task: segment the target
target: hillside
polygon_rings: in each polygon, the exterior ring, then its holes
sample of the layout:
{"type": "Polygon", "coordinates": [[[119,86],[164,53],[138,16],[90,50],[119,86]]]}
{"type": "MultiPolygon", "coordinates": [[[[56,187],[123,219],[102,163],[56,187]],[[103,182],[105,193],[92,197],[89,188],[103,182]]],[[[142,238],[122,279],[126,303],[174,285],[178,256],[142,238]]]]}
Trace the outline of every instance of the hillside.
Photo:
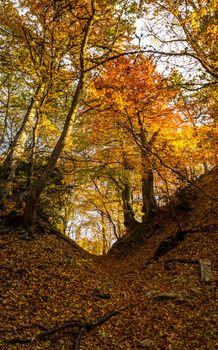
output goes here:
{"type": "Polygon", "coordinates": [[[153,233],[145,234],[139,245],[127,237],[121,249],[116,245],[108,255],[100,257],[90,255],[75,244],[44,224],[38,227],[39,238],[32,241],[26,241],[21,238],[21,230],[15,225],[8,226],[2,218],[0,239],[1,253],[1,280],[2,310],[0,314],[0,346],[2,350],[18,349],[85,350],[124,350],[147,349],[162,350],[166,349],[185,350],[195,349],[216,350],[216,324],[217,312],[216,307],[218,210],[217,201],[210,197],[218,197],[218,172],[217,167],[195,183],[202,191],[190,186],[183,192],[182,196],[175,198],[177,221],[170,208],[162,208],[161,212],[155,220],[153,233]],[[178,221],[182,228],[183,238],[174,247],[166,245],[178,231],[178,221]]]}

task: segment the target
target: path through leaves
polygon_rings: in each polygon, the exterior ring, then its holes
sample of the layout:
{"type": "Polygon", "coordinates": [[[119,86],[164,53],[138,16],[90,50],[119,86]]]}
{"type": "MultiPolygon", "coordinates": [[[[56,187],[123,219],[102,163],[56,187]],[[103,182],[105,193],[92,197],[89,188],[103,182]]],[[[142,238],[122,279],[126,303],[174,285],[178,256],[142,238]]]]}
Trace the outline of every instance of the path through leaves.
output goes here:
{"type": "MultiPolygon", "coordinates": [[[[202,349],[215,349],[216,313],[216,276],[217,224],[218,220],[217,203],[199,192],[197,198],[192,202],[188,212],[179,211],[180,219],[184,229],[191,231],[179,245],[165,254],[158,260],[150,260],[161,241],[177,231],[177,225],[169,212],[163,209],[159,217],[159,232],[154,235],[142,246],[132,251],[123,259],[110,255],[102,257],[92,256],[78,248],[74,247],[59,237],[46,231],[37,240],[29,241],[22,240],[16,227],[7,228],[2,221],[0,238],[1,254],[1,282],[0,345],[2,350],[46,349],[57,350],[75,349],[81,324],[97,324],[87,332],[83,332],[79,344],[79,350],[98,350],[173,349],[177,350],[202,349]],[[201,261],[209,261],[211,268],[209,281],[202,281],[200,266],[201,261]],[[42,337],[41,333],[70,321],[78,323],[42,337]],[[110,313],[114,314],[103,322],[99,321],[110,313]],[[198,228],[197,232],[191,233],[194,228],[198,228]]],[[[218,186],[217,172],[215,171],[199,181],[199,185],[209,194],[215,196],[218,186]]]]}

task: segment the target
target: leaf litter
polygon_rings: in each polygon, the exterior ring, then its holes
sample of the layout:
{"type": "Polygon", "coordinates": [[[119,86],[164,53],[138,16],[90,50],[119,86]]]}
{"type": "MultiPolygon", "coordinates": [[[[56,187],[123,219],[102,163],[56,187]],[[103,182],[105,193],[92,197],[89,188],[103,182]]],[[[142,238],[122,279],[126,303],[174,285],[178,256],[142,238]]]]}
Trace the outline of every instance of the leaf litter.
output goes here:
{"type": "MultiPolygon", "coordinates": [[[[182,242],[158,259],[147,263],[161,242],[177,230],[177,224],[166,207],[155,220],[161,224],[159,232],[147,239],[143,245],[130,251],[123,260],[112,254],[104,256],[93,256],[51,233],[48,229],[35,240],[27,242],[21,238],[15,226],[6,230],[3,224],[0,238],[1,254],[1,281],[0,346],[2,350],[19,349],[17,350],[42,349],[65,350],[76,349],[76,341],[81,331],[80,325],[97,325],[81,334],[78,350],[88,350],[169,349],[181,350],[198,349],[216,349],[217,311],[216,307],[217,289],[217,224],[218,220],[217,202],[199,193],[188,212],[179,212],[179,218],[185,230],[199,229],[194,233],[188,234],[182,242]],[[210,260],[212,270],[209,282],[202,281],[199,261],[210,260]],[[79,325],[60,329],[55,333],[40,338],[40,334],[69,322],[75,322],[79,325]],[[107,320],[103,323],[98,322],[106,316],[107,320]]],[[[212,195],[217,195],[218,179],[217,170],[199,180],[198,185],[206,192],[212,195]]]]}

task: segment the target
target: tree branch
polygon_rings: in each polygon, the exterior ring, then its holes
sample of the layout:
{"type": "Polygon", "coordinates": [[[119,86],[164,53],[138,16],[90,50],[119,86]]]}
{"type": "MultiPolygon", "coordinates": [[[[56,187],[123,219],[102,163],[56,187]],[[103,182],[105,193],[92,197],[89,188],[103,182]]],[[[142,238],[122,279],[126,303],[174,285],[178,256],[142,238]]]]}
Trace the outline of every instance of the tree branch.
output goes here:
{"type": "Polygon", "coordinates": [[[212,196],[207,193],[194,182],[190,180],[185,176],[177,170],[176,170],[164,162],[162,159],[159,155],[159,154],[154,151],[152,151],[149,147],[145,147],[145,145],[143,145],[139,137],[133,132],[135,131],[130,129],[127,125],[121,124],[120,125],[127,130],[134,139],[136,143],[140,148],[145,150],[146,151],[151,155],[155,157],[159,161],[161,165],[169,170],[178,176],[182,179],[187,183],[191,185],[197,189],[204,195],[209,198],[217,202],[218,202],[218,198],[212,196]]]}

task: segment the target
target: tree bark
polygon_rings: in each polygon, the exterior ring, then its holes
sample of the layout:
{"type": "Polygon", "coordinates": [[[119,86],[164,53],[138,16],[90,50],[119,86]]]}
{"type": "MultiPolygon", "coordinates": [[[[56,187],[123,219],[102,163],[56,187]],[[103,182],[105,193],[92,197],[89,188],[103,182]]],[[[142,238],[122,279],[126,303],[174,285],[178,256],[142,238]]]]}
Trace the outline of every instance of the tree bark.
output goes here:
{"type": "Polygon", "coordinates": [[[157,213],[158,209],[157,203],[154,192],[154,176],[152,167],[148,151],[150,150],[159,132],[159,130],[154,133],[149,141],[147,141],[146,131],[144,128],[143,122],[139,114],[138,118],[140,127],[140,137],[142,146],[141,151],[142,178],[142,201],[143,199],[142,212],[144,213],[143,218],[143,222],[147,222],[153,215],[157,213]]]}
{"type": "Polygon", "coordinates": [[[146,171],[147,172],[143,174],[142,179],[142,194],[143,202],[142,211],[144,214],[143,218],[143,222],[145,222],[155,214],[157,213],[157,209],[158,209],[155,197],[154,190],[154,178],[152,169],[150,167],[150,169],[146,171]]]}
{"type": "Polygon", "coordinates": [[[123,210],[124,220],[124,224],[126,228],[130,228],[135,226],[138,223],[134,216],[134,211],[132,205],[132,198],[131,187],[130,183],[126,182],[124,185],[122,192],[123,210]]]}
{"type": "Polygon", "coordinates": [[[78,108],[79,104],[79,100],[82,90],[83,84],[84,74],[83,72],[78,83],[77,88],[72,101],[71,106],[65,121],[64,127],[60,136],[54,148],[46,166],[41,176],[34,187],[32,188],[28,197],[27,198],[26,202],[23,216],[25,225],[28,229],[35,224],[36,211],[36,205],[40,196],[46,185],[48,180],[53,172],[60,155],[63,150],[66,143],[67,137],[71,129],[71,126],[75,118],[78,108]]]}
{"type": "Polygon", "coordinates": [[[8,195],[10,195],[13,181],[15,177],[15,173],[17,166],[17,162],[20,158],[23,153],[27,137],[26,132],[26,128],[30,119],[31,113],[34,107],[37,98],[41,89],[42,84],[38,84],[37,88],[33,97],[32,98],[23,120],[22,124],[15,137],[13,141],[9,151],[1,167],[0,172],[0,180],[1,184],[0,189],[0,203],[1,207],[4,207],[4,202],[8,195]]]}
{"type": "Polygon", "coordinates": [[[101,225],[102,241],[102,255],[105,255],[107,252],[107,244],[106,231],[106,227],[104,219],[104,215],[101,211],[101,225]]]}
{"type": "Polygon", "coordinates": [[[119,188],[121,188],[121,195],[123,211],[123,221],[124,225],[127,230],[127,231],[131,230],[139,224],[139,223],[135,218],[135,214],[133,206],[133,199],[131,181],[131,173],[133,170],[133,168],[128,158],[125,147],[125,138],[121,137],[120,142],[122,158],[123,167],[124,175],[120,185],[119,183],[119,188]]]}

